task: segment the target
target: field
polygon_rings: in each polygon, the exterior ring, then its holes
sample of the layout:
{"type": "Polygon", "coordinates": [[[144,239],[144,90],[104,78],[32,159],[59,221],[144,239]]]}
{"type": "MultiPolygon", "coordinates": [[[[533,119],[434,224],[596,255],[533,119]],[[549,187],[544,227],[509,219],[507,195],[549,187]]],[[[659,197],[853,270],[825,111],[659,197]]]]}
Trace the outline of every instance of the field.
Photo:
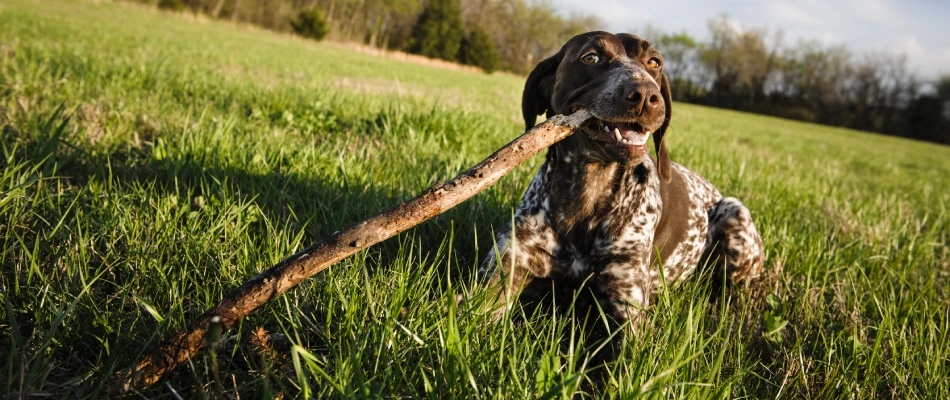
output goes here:
{"type": "MultiPolygon", "coordinates": [[[[368,55],[339,44],[321,43],[187,15],[104,1],[0,0],[0,299],[0,392],[6,397],[109,398],[111,375],[134,363],[245,280],[308,245],[456,175],[520,133],[520,77],[441,68],[368,55]]],[[[950,231],[950,148],[882,136],[676,103],[669,142],[672,159],[693,168],[751,208],[767,249],[767,274],[752,291],[729,289],[721,297],[700,279],[660,292],[644,332],[624,338],[622,355],[605,367],[585,362],[585,356],[603,342],[586,338],[577,318],[549,313],[491,322],[477,292],[459,309],[454,303],[492,242],[492,231],[507,222],[542,157],[535,157],[490,189],[442,216],[335,265],[252,315],[220,342],[140,394],[148,398],[376,397],[555,398],[581,396],[669,398],[950,398],[950,271],[947,236],[950,231]]]]}

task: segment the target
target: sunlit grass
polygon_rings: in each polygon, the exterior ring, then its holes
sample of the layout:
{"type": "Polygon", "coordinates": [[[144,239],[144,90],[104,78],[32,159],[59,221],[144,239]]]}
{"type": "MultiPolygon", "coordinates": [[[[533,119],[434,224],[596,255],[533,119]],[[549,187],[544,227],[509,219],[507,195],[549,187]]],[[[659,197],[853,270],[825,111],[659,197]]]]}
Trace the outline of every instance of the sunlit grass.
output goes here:
{"type": "MultiPolygon", "coordinates": [[[[520,133],[520,80],[395,61],[263,31],[120,3],[10,0],[0,3],[0,266],[0,375],[1,392],[14,396],[106,397],[111,373],[130,365],[249,277],[305,246],[455,175],[520,133]]],[[[568,396],[599,390],[613,397],[947,398],[950,394],[950,307],[947,245],[950,151],[947,147],[677,103],[670,140],[672,158],[704,174],[726,194],[742,199],[750,208],[766,244],[768,273],[753,290],[719,293],[698,279],[660,293],[643,333],[624,337],[618,360],[603,366],[585,358],[604,343],[574,326],[584,319],[544,314],[491,323],[479,293],[458,306],[455,302],[491,242],[492,230],[506,222],[540,160],[536,158],[472,200],[424,225],[342,262],[269,304],[224,338],[215,351],[225,393],[245,398],[274,396],[527,398],[568,396]]],[[[212,359],[203,353],[142,395],[214,396],[212,359]]]]}

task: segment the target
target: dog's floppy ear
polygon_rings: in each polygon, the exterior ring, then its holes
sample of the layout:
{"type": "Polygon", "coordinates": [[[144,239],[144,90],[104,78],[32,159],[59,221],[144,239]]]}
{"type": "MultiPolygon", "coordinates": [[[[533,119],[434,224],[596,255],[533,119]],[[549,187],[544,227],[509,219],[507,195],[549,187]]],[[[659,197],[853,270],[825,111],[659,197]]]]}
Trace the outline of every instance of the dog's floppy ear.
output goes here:
{"type": "Polygon", "coordinates": [[[664,136],[670,124],[672,112],[672,107],[671,92],[667,76],[663,73],[660,87],[662,96],[665,104],[665,119],[661,127],[655,132],[653,137],[657,156],[658,170],[659,175],[663,182],[671,182],[671,163],[664,140],[664,136]]]}
{"type": "Polygon", "coordinates": [[[523,93],[522,104],[522,108],[526,131],[534,126],[538,115],[543,114],[551,108],[550,101],[554,87],[556,70],[563,57],[563,50],[553,56],[540,62],[528,76],[523,93]]]}

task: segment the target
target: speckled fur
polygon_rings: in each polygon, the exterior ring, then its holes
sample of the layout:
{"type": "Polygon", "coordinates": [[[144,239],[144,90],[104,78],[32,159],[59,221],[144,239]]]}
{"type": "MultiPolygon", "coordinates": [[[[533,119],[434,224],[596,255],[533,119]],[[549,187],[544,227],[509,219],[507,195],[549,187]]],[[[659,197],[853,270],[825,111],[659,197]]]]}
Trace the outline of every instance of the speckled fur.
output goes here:
{"type": "MultiPolygon", "coordinates": [[[[627,159],[611,155],[603,146],[582,137],[566,140],[551,147],[542,166],[525,193],[512,222],[497,234],[495,245],[478,272],[498,290],[499,314],[514,302],[522,288],[536,278],[576,282],[584,280],[599,294],[602,305],[618,321],[636,327],[656,290],[665,285],[682,281],[707,261],[736,284],[748,284],[760,274],[763,261],[762,241],[751,220],[749,210],[734,198],[723,198],[717,189],[698,174],[681,165],[664,160],[665,151],[657,158],[635,154],[627,159]],[[668,162],[670,177],[662,178],[659,163],[668,162]]],[[[609,49],[624,47],[611,43],[606,34],[594,32],[587,41],[572,39],[557,56],[557,79],[563,79],[565,58],[572,57],[571,48],[604,42],[602,54],[623,59],[622,71],[631,71],[629,82],[619,78],[617,70],[612,68],[609,81],[600,86],[584,84],[587,90],[619,91],[624,89],[622,85],[666,84],[665,76],[655,70],[651,76],[634,62],[644,49],[656,54],[644,40],[629,35],[620,37],[626,48],[620,56],[611,56],[609,49]]],[[[543,62],[529,78],[525,96],[525,111],[534,106],[540,112],[557,113],[574,104],[558,105],[557,89],[577,91],[568,84],[540,80],[543,62]],[[533,90],[533,79],[555,87],[539,89],[550,93],[543,108],[529,103],[529,90],[533,90]]],[[[641,110],[637,116],[644,126],[662,126],[653,137],[658,146],[669,120],[668,88],[663,88],[667,119],[641,110]]],[[[613,97],[598,94],[578,103],[600,115],[611,112],[613,97]]]]}

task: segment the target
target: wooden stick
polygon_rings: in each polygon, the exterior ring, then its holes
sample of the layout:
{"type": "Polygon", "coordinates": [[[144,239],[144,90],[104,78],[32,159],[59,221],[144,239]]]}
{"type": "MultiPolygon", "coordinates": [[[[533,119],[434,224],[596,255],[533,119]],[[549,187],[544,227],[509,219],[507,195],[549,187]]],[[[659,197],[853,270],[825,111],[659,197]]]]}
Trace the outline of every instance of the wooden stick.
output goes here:
{"type": "Polygon", "coordinates": [[[490,186],[517,166],[542,150],[567,137],[591,116],[585,109],[568,116],[555,116],[529,130],[476,165],[448,182],[432,186],[416,197],[372,217],[307,248],[284,260],[246,282],[202,315],[186,330],[164,341],[156,352],[146,357],[133,367],[118,372],[114,378],[123,391],[146,388],[154,384],[164,375],[189,359],[203,347],[207,330],[213,325],[214,330],[229,330],[245,317],[267,302],[297,285],[302,281],[350,255],[411,228],[448,210],[490,186]]]}

